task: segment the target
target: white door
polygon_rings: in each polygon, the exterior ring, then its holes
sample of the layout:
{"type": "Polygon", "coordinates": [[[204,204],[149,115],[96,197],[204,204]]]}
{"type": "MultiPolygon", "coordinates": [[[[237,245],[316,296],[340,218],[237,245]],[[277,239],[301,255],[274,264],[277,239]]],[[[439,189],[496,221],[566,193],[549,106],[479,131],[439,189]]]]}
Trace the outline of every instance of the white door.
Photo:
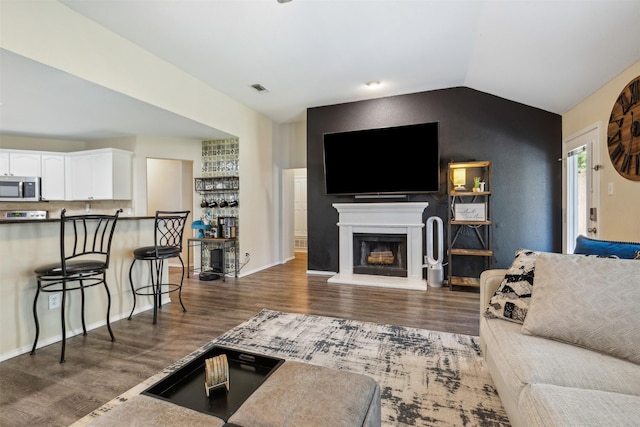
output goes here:
{"type": "Polygon", "coordinates": [[[599,132],[599,124],[587,128],[564,141],[563,146],[563,177],[565,198],[564,203],[564,222],[563,245],[565,253],[573,253],[577,236],[582,235],[594,238],[598,236],[599,196],[599,178],[598,171],[601,167],[598,162],[598,152],[597,147],[599,132]]]}
{"type": "Polygon", "coordinates": [[[294,250],[306,252],[307,248],[307,181],[306,170],[297,170],[294,182],[294,236],[295,234],[294,250]]]}

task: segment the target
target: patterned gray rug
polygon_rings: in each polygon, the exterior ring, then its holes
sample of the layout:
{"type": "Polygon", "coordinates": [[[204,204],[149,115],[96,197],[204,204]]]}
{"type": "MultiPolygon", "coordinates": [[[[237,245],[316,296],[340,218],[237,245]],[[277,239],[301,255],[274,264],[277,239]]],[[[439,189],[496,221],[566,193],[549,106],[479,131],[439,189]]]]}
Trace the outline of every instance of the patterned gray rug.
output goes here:
{"type": "Polygon", "coordinates": [[[509,422],[480,352],[477,337],[342,319],[263,310],[255,316],[231,330],[90,414],[78,422],[77,426],[83,425],[115,405],[140,392],[188,362],[214,345],[222,345],[247,351],[369,375],[381,385],[383,426],[508,426],[509,422]]]}

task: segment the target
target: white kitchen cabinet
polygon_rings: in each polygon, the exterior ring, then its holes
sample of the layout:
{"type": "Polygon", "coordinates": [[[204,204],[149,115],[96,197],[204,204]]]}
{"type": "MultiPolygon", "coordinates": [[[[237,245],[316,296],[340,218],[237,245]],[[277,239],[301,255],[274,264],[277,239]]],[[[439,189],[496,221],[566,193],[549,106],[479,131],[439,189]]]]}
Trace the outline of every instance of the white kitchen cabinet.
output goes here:
{"type": "Polygon", "coordinates": [[[0,150],[0,175],[9,175],[10,170],[9,161],[9,152],[2,150],[0,150]]]}
{"type": "Polygon", "coordinates": [[[42,197],[46,200],[65,200],[65,155],[57,153],[42,153],[41,156],[42,182],[42,197]]]}
{"type": "Polygon", "coordinates": [[[130,200],[132,196],[132,152],[108,148],[71,153],[67,153],[65,169],[66,181],[66,200],[130,200]]]}
{"type": "Polygon", "coordinates": [[[16,150],[3,150],[0,153],[0,175],[29,176],[41,177],[41,156],[39,152],[16,150]]]}

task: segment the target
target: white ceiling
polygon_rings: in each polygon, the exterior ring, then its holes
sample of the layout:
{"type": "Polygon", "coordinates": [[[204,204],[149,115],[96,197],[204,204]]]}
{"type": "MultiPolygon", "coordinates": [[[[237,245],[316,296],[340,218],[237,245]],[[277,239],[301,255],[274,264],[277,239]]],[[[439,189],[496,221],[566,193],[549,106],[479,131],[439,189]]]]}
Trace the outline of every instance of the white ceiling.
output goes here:
{"type": "MultiPolygon", "coordinates": [[[[558,114],[562,114],[640,59],[640,1],[608,0],[538,0],[476,1],[434,0],[295,0],[280,5],[276,0],[143,1],[139,0],[61,0],[65,5],[173,64],[202,81],[280,123],[303,120],[306,108],[324,105],[459,86],[466,86],[558,114]],[[249,85],[260,83],[270,91],[259,95],[249,85]],[[375,91],[364,84],[373,79],[383,83],[375,91]]],[[[122,132],[149,133],[132,129],[137,121],[176,126],[176,133],[199,135],[211,129],[182,118],[167,119],[169,113],[81,81],[61,74],[45,80],[37,106],[28,96],[18,100],[20,109],[5,101],[7,82],[19,87],[12,79],[27,81],[30,73],[6,73],[5,69],[25,61],[2,54],[1,127],[16,132],[47,132],[24,116],[38,110],[59,100],[61,86],[68,93],[85,94],[76,102],[92,108],[81,108],[68,118],[58,118],[59,131],[94,140],[105,128],[116,132],[120,122],[122,132]],[[102,103],[108,98],[110,113],[88,114],[98,102],[102,103]],[[130,114],[115,114],[128,107],[133,109],[130,114]],[[78,120],[86,124],[78,129],[78,120]]],[[[154,134],[173,136],[168,129],[155,129],[154,134]]],[[[43,67],[38,64],[20,64],[28,68],[43,67]]]]}

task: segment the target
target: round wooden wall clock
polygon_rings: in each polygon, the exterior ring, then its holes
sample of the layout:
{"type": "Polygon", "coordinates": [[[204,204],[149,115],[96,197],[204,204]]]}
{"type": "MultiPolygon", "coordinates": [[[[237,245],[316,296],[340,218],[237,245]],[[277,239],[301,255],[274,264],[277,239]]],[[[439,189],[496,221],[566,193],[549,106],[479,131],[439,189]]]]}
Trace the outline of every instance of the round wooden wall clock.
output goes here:
{"type": "Polygon", "coordinates": [[[609,156],[614,167],[621,176],[630,180],[640,181],[640,75],[625,86],[613,106],[608,126],[607,139],[609,156]]]}

